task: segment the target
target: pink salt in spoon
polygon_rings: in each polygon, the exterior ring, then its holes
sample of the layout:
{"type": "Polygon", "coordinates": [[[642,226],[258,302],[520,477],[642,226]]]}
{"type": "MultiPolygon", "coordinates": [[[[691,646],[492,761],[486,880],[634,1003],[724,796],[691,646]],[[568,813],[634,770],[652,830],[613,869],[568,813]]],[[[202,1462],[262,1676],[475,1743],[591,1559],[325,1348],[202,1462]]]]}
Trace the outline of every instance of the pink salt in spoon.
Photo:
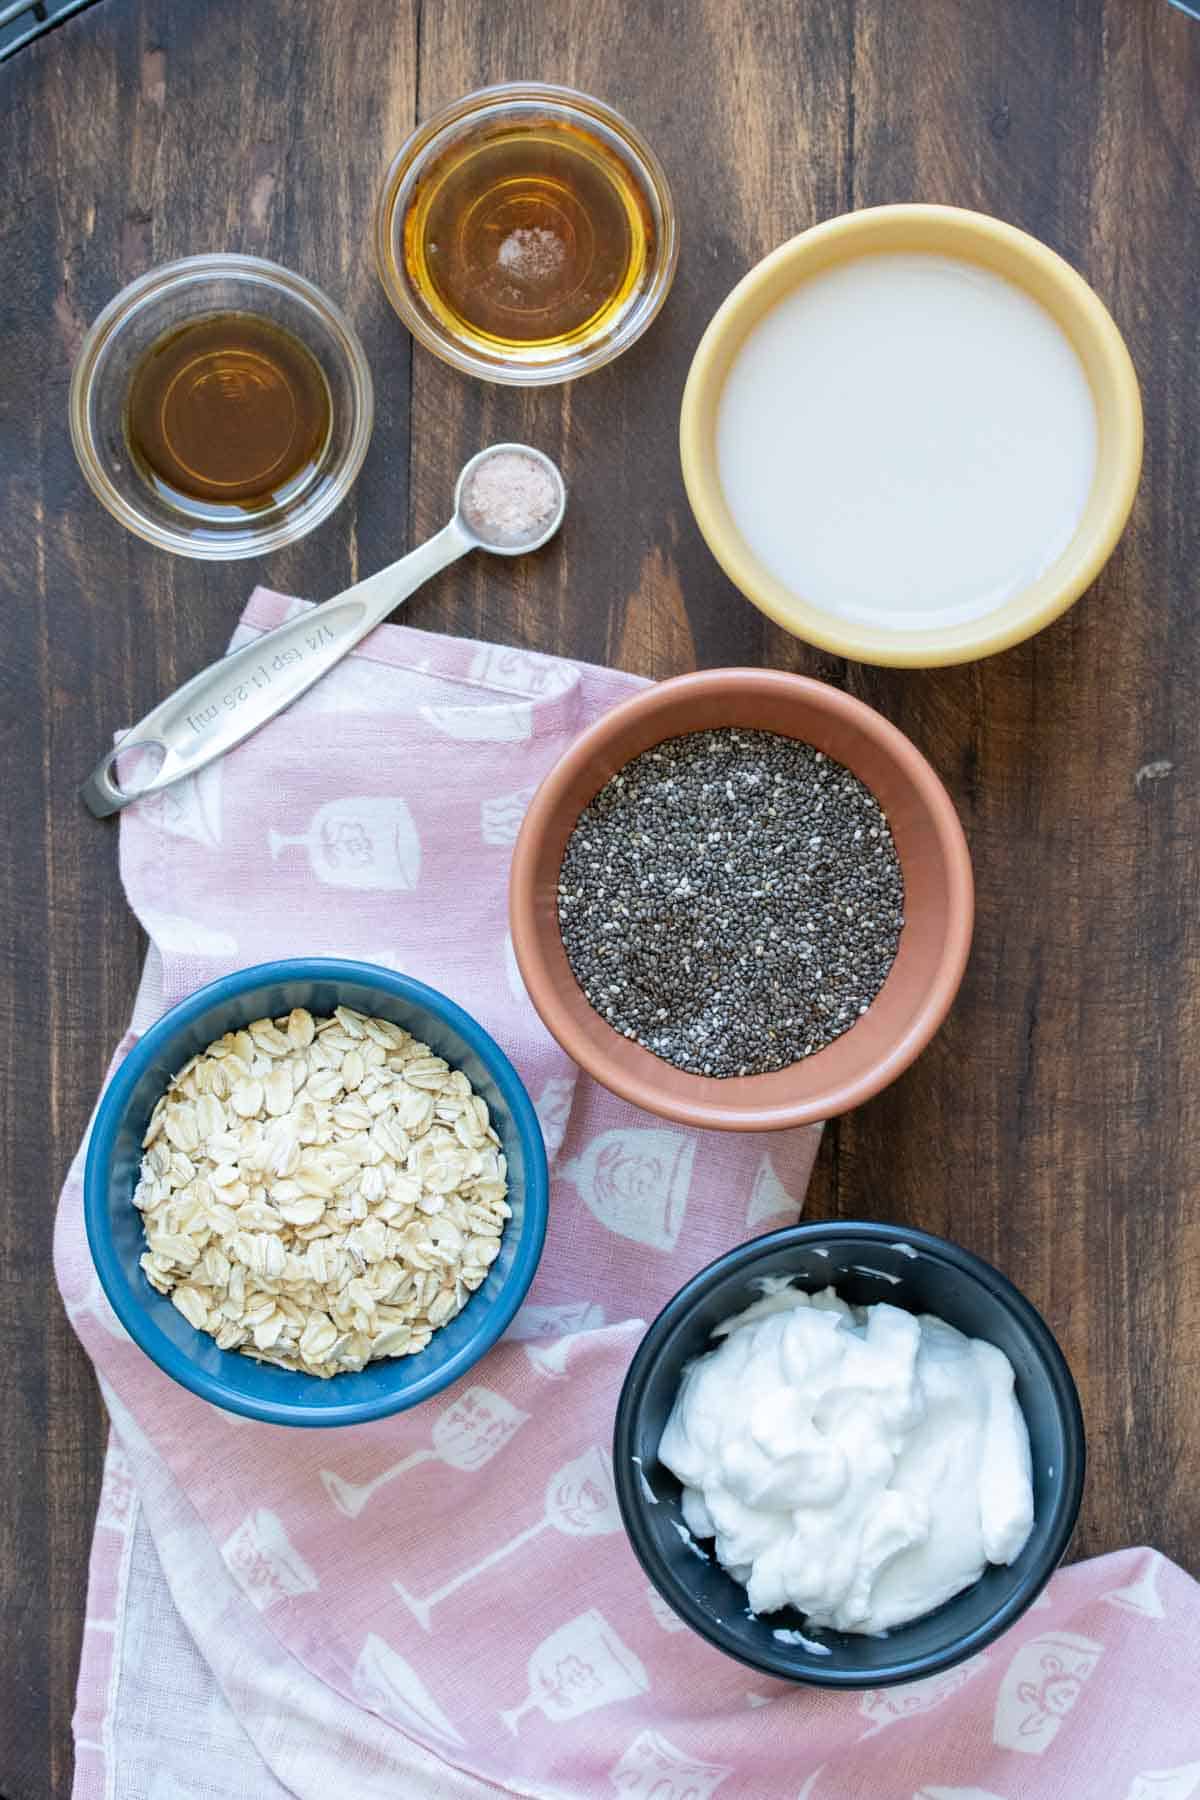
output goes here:
{"type": "Polygon", "coordinates": [[[194,676],[142,719],[103,757],[79,792],[94,816],[106,816],[193,773],[230,750],[302,695],[429,578],[475,548],[510,557],[539,549],[556,534],[566,511],[566,489],[559,469],[549,457],[528,446],[508,443],[491,446],[468,460],[457,481],[453,517],[434,537],[385,569],[261,637],[194,676]],[[138,752],[132,776],[117,780],[117,759],[138,752]]]}

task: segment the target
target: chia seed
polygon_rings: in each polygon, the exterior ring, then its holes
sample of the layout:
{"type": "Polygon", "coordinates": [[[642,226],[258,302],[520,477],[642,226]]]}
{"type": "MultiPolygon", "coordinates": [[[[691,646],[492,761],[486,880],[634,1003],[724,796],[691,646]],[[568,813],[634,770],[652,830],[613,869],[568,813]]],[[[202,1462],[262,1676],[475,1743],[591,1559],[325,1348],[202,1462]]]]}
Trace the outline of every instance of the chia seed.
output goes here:
{"type": "Polygon", "coordinates": [[[904,921],[902,872],[890,829],[873,795],[851,771],[801,741],[759,729],[721,728],[670,738],[637,756],[606,784],[583,811],[567,844],[559,877],[558,916],[568,962],[589,1003],[618,1031],[679,1069],[719,1077],[767,1073],[811,1055],[850,1029],[876,998],[894,962],[904,921]]]}

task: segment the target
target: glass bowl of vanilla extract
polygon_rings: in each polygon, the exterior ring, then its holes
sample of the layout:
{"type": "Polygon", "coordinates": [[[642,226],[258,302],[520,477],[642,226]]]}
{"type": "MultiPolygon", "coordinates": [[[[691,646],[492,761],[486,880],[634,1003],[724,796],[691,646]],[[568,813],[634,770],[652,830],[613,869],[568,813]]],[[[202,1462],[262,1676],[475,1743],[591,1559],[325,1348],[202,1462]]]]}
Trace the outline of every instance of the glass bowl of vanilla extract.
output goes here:
{"type": "Polygon", "coordinates": [[[678,223],[667,177],[657,157],[635,127],[605,103],[574,90],[543,83],[508,83],[471,92],[418,127],[398,152],[384,178],[375,217],[375,257],[386,295],[418,341],[452,366],[487,381],[526,386],[558,384],[595,370],[625,351],[655,319],[671,286],[678,255],[678,223]]]}
{"type": "Polygon", "coordinates": [[[327,518],[349,491],[365,457],[374,417],[370,370],[356,335],[337,307],[304,277],[256,256],[218,254],[189,257],[154,269],[127,286],[101,313],[86,336],[73,372],[69,409],[73,443],[85,478],[110,513],[136,534],[163,549],[195,558],[225,560],[261,554],[296,540],[327,518]]]}

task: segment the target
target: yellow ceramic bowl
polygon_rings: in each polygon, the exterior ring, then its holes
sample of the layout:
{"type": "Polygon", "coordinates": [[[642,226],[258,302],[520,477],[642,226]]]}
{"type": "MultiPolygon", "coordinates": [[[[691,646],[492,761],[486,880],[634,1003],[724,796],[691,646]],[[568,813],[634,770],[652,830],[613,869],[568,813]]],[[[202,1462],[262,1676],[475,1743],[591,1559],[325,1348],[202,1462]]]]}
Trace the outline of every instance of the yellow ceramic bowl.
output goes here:
{"type": "Polygon", "coordinates": [[[1142,414],[1137,378],[1123,339],[1099,297],[1066,262],[1034,237],[988,216],[956,208],[912,204],[870,209],[834,218],[785,243],[752,269],[731,293],[709,324],[693,359],[681,408],[681,450],[684,479],[692,509],[711,550],[733,583],[768,616],[810,644],[862,662],[894,666],[929,667],[968,661],[1001,651],[1034,634],[1065,611],[1093,581],[1110,555],[1127,520],[1137,487],[1142,457],[1142,414]],[[1075,534],[1061,555],[1036,582],[984,617],[936,629],[903,630],[852,621],[820,608],[782,583],[752,553],[731,516],[719,481],[716,448],[717,411],[727,374],[745,339],[768,311],[806,279],[862,255],[891,251],[932,253],[972,261],[1018,284],[1053,316],[1078,352],[1091,388],[1097,415],[1097,465],[1090,496],[1075,534]]]}

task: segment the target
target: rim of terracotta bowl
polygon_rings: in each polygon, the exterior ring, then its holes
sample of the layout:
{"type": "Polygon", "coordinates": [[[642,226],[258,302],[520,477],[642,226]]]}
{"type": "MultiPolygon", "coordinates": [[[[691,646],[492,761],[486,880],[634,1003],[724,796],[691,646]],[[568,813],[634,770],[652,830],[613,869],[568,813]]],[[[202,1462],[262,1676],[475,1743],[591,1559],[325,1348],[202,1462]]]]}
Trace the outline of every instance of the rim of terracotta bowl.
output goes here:
{"type": "MultiPolygon", "coordinates": [[[[581,734],[546,776],[529,804],[514,851],[509,888],[510,925],[516,961],[527,991],[543,1023],[571,1058],[611,1092],[653,1114],[700,1129],[770,1131],[819,1122],[858,1107],[899,1077],[917,1058],[941,1025],[958,991],[969,954],[974,918],[974,884],[969,850],[953,801],[932,766],[903,733],[867,704],[825,683],[789,672],[748,668],[705,671],[667,679],[617,705],[581,734]],[[945,872],[947,926],[934,973],[903,1030],[854,1078],[830,1081],[807,1097],[763,1098],[763,1087],[789,1072],[721,1079],[682,1072],[604,1024],[583,997],[560,941],[554,899],[563,848],[581,810],[569,796],[582,778],[593,796],[634,754],[669,737],[714,726],[711,705],[736,691],[740,699],[775,702],[785,695],[795,712],[798,738],[815,718],[863,734],[881,752],[922,807],[933,829],[945,872]],[[671,711],[680,698],[695,708],[696,724],[671,719],[658,738],[640,736],[640,728],[671,711]]],[[[825,1051],[790,1066],[812,1068],[825,1051]]],[[[840,1045],[862,1026],[858,1022],[834,1042],[840,1045]]]]}
{"type": "Polygon", "coordinates": [[[779,246],[748,272],[719,307],[700,340],[687,379],[681,410],[680,445],[684,484],[698,526],[714,556],[735,586],[766,615],[804,641],[861,662],[898,667],[940,667],[996,654],[1032,636],[1070,608],[1106,564],[1127,522],[1138,486],[1143,448],[1143,416],[1137,376],[1123,337],[1095,290],[1063,258],[1030,234],[990,216],[956,207],[901,203],[844,214],[817,225],[779,246]],[[730,368],[747,337],[769,310],[807,278],[860,256],[891,251],[921,251],[969,260],[1012,281],[1042,306],[1061,327],[1083,364],[1097,413],[1097,468],[1084,514],[1065,550],[1036,581],[983,618],[920,631],[897,630],[842,618],[795,594],[753,554],[734,522],[720,485],[713,440],[720,397],[730,368]]]}

